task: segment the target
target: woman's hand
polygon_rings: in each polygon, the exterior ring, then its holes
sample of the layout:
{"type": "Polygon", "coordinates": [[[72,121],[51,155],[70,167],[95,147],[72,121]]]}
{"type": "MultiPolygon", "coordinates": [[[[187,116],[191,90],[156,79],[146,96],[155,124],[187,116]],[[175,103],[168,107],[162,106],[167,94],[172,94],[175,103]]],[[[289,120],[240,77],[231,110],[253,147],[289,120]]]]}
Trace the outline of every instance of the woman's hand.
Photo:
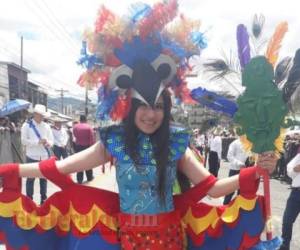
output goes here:
{"type": "Polygon", "coordinates": [[[272,173],[274,170],[276,166],[278,160],[278,156],[272,151],[266,151],[268,152],[263,152],[263,153],[258,155],[258,159],[257,160],[256,165],[264,169],[268,170],[269,173],[272,173]]]}

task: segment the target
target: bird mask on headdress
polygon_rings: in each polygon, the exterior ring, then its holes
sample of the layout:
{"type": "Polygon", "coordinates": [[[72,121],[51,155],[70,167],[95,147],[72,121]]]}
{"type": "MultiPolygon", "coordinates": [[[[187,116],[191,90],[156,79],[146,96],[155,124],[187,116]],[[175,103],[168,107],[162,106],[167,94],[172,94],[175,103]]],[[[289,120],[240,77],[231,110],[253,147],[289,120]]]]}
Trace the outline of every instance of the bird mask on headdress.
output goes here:
{"type": "Polygon", "coordinates": [[[178,15],[178,5],[176,0],[170,0],[150,6],[146,4],[139,3],[131,6],[129,17],[120,18],[104,7],[100,8],[94,32],[86,33],[85,38],[87,43],[86,47],[92,55],[88,55],[86,50],[82,50],[81,64],[89,65],[86,72],[82,74],[78,82],[81,85],[97,85],[98,89],[99,102],[97,113],[99,119],[106,119],[121,120],[126,116],[130,106],[130,99],[135,98],[150,106],[154,106],[160,95],[165,88],[170,87],[177,98],[185,102],[192,102],[184,75],[190,68],[188,60],[191,56],[200,54],[201,49],[206,48],[206,42],[202,33],[198,32],[200,23],[186,18],[182,15],[178,15]]]}

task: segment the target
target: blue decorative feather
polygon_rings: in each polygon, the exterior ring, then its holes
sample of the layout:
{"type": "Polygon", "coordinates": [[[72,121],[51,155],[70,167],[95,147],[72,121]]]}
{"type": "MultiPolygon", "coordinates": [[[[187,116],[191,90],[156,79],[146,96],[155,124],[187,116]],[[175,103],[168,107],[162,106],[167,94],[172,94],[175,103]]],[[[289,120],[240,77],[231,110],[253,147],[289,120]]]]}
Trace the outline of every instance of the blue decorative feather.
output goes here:
{"type": "Polygon", "coordinates": [[[151,12],[152,8],[147,4],[139,2],[132,4],[129,8],[129,13],[130,13],[129,17],[132,22],[135,23],[147,16],[151,12]]]}
{"type": "Polygon", "coordinates": [[[213,110],[227,114],[233,117],[235,113],[237,110],[237,106],[234,102],[229,100],[222,96],[216,94],[216,93],[212,92],[200,87],[196,88],[191,91],[191,96],[194,100],[203,105],[213,110]]]}
{"type": "Polygon", "coordinates": [[[239,24],[237,28],[237,38],[238,54],[240,62],[240,63],[242,70],[245,66],[250,60],[250,52],[249,37],[246,26],[242,24],[239,24]]]}
{"type": "Polygon", "coordinates": [[[107,96],[108,92],[107,87],[103,85],[101,85],[98,89],[97,93],[98,95],[98,102],[100,102],[107,96]]]}
{"type": "Polygon", "coordinates": [[[173,41],[166,37],[162,36],[160,36],[160,40],[161,44],[163,50],[167,50],[171,51],[174,55],[181,60],[185,58],[186,57],[190,57],[191,55],[188,51],[179,44],[174,41],[173,41]]]}
{"type": "Polygon", "coordinates": [[[118,90],[112,90],[111,92],[98,103],[96,114],[97,119],[102,120],[109,120],[110,118],[110,113],[114,105],[117,100],[118,96],[118,90]]]}
{"type": "Polygon", "coordinates": [[[205,49],[207,46],[207,40],[204,35],[204,33],[196,31],[192,32],[191,31],[190,37],[191,41],[201,49],[205,49]]]}
{"type": "Polygon", "coordinates": [[[99,58],[94,55],[89,55],[87,52],[87,45],[86,41],[82,41],[82,46],[80,54],[81,54],[79,60],[77,62],[78,64],[83,66],[88,69],[91,69],[97,65],[103,65],[103,61],[99,58]]]}
{"type": "Polygon", "coordinates": [[[128,67],[132,68],[134,64],[135,63],[142,59],[146,60],[149,62],[151,62],[159,56],[161,52],[162,48],[157,37],[148,37],[144,39],[139,38],[141,37],[135,36],[132,41],[128,42],[128,41],[124,42],[123,46],[124,47],[115,49],[114,52],[116,56],[122,63],[127,65],[128,67]]]}
{"type": "Polygon", "coordinates": [[[191,32],[189,38],[192,43],[197,46],[199,50],[197,51],[189,51],[174,40],[170,40],[168,37],[164,36],[160,36],[160,40],[161,44],[163,50],[168,50],[172,52],[176,57],[180,59],[180,61],[181,61],[194,55],[198,53],[200,54],[200,50],[201,50],[207,47],[207,41],[203,33],[199,32],[191,32]]]}

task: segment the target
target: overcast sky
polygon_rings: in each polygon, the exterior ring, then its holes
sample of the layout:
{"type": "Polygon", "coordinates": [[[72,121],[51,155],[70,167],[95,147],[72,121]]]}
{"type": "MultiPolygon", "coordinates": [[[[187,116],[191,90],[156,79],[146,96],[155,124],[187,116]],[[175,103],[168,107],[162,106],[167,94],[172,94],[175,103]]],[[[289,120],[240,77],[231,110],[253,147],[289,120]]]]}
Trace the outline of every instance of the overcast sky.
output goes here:
{"type": "MultiPolygon", "coordinates": [[[[96,17],[97,11],[102,3],[115,12],[122,14],[126,13],[126,6],[135,1],[129,0],[111,0],[107,1],[95,0],[6,0],[2,0],[0,6],[0,61],[8,61],[20,64],[20,35],[24,36],[24,66],[31,71],[29,79],[40,82],[47,90],[50,95],[58,94],[53,90],[63,88],[69,90],[73,96],[84,97],[84,91],[76,86],[76,82],[83,69],[75,63],[80,54],[81,35],[85,28],[92,27],[96,17]]],[[[256,13],[265,15],[265,20],[264,38],[270,38],[277,24],[282,21],[287,21],[289,25],[289,30],[284,40],[280,56],[292,55],[300,44],[300,26],[299,9],[296,5],[296,1],[289,0],[281,1],[253,0],[249,1],[233,0],[222,1],[212,0],[179,0],[180,10],[187,16],[200,19],[202,23],[202,31],[205,31],[208,39],[208,48],[202,52],[200,63],[208,58],[215,58],[219,56],[222,49],[227,53],[231,50],[236,51],[235,33],[237,24],[243,23],[250,29],[253,15],[256,13]]],[[[220,84],[207,82],[204,78],[192,80],[192,87],[201,84],[209,89],[220,89],[220,84]]],[[[156,1],[144,1],[152,3],[156,1]]]]}

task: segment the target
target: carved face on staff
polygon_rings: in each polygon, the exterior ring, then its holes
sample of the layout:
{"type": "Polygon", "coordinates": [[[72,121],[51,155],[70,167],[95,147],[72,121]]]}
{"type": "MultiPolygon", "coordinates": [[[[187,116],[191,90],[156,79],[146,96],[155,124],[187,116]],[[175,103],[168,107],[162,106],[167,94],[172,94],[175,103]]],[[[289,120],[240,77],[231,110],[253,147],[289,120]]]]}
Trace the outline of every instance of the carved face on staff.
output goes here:
{"type": "Polygon", "coordinates": [[[237,101],[239,108],[234,118],[237,123],[243,128],[238,131],[239,134],[246,134],[247,138],[253,145],[251,150],[254,152],[259,153],[266,151],[272,151],[276,149],[274,142],[280,135],[280,128],[284,126],[284,121],[287,111],[286,105],[283,100],[281,91],[277,88],[273,82],[274,80],[274,74],[272,65],[267,60],[264,56],[260,56],[252,59],[246,66],[242,74],[242,83],[246,88],[245,92],[239,97],[237,101]]]}

